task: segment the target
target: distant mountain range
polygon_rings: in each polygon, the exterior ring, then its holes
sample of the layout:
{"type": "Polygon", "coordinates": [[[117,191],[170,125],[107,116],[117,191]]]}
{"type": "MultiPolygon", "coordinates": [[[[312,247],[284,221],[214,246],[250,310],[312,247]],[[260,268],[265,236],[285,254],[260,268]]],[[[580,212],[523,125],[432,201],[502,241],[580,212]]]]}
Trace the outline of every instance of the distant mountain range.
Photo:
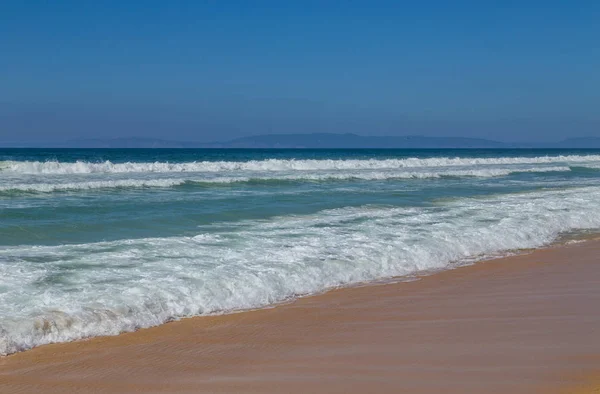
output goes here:
{"type": "Polygon", "coordinates": [[[504,143],[483,139],[452,137],[397,136],[362,136],[354,134],[338,134],[320,133],[318,134],[279,134],[251,136],[236,139],[223,143],[210,144],[215,147],[230,148],[498,148],[503,147],[504,143]]]}
{"type": "Polygon", "coordinates": [[[13,148],[17,146],[59,148],[250,148],[281,149],[306,148],[310,149],[329,148],[375,148],[426,148],[439,149],[464,148],[600,148],[600,137],[572,138],[555,143],[535,144],[527,144],[505,143],[491,140],[475,138],[451,137],[401,136],[364,136],[353,134],[313,133],[315,134],[272,134],[244,137],[222,142],[207,143],[176,141],[146,138],[87,139],[83,140],[74,140],[52,144],[25,145],[11,144],[13,148]]]}

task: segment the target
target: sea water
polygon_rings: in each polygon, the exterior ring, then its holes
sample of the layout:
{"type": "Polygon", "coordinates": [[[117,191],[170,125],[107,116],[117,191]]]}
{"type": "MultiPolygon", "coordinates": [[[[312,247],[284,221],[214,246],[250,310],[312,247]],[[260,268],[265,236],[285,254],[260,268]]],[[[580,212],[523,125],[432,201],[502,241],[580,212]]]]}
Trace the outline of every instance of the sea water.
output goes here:
{"type": "Polygon", "coordinates": [[[263,307],[336,287],[408,276],[549,244],[564,235],[600,229],[600,150],[128,150],[72,150],[0,149],[0,356],[48,343],[69,341],[100,335],[113,335],[186,317],[263,307]]]}

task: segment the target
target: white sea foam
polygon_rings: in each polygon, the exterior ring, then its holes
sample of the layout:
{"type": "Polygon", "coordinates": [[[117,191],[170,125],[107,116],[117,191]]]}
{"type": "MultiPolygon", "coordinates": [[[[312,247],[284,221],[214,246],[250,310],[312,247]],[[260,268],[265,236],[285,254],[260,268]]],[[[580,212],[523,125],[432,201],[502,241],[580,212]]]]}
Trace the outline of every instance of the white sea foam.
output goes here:
{"type": "Polygon", "coordinates": [[[19,183],[0,186],[0,192],[12,191],[35,192],[45,193],[68,190],[85,190],[111,188],[140,188],[153,187],[164,188],[184,184],[186,181],[182,179],[151,179],[145,180],[126,179],[122,180],[110,180],[100,181],[78,182],[37,183],[19,183]]]}
{"type": "Polygon", "coordinates": [[[382,180],[405,179],[421,179],[447,177],[494,177],[510,175],[514,173],[531,172],[537,173],[570,171],[570,167],[564,166],[532,167],[514,167],[508,168],[480,168],[455,169],[451,167],[446,169],[411,171],[402,170],[374,171],[365,170],[361,171],[313,172],[308,171],[287,173],[276,173],[266,172],[256,173],[251,176],[218,176],[212,175],[202,178],[195,176],[189,176],[185,178],[122,179],[90,180],[75,182],[60,178],[51,183],[43,181],[25,183],[19,178],[15,183],[7,182],[0,187],[0,192],[14,191],[46,193],[71,190],[83,190],[121,188],[165,188],[182,185],[187,183],[218,184],[237,183],[255,181],[316,181],[339,180],[382,180]]]}
{"type": "Polygon", "coordinates": [[[169,173],[202,172],[255,171],[303,171],[326,170],[365,170],[437,167],[536,164],[547,164],[558,163],[563,165],[593,163],[600,164],[600,155],[562,155],[559,156],[521,157],[477,158],[423,158],[350,160],[292,160],[272,159],[256,161],[208,161],[177,163],[161,162],[146,163],[140,162],[114,163],[109,161],[101,162],[66,162],[48,161],[44,162],[36,161],[5,161],[0,163],[0,171],[24,174],[82,174],[105,173],[169,173]]]}
{"type": "Polygon", "coordinates": [[[298,296],[322,291],[333,287],[409,274],[424,270],[447,268],[454,263],[514,249],[538,247],[552,241],[563,231],[600,228],[600,186],[554,191],[547,191],[445,201],[434,207],[407,208],[367,206],[326,210],[310,215],[298,215],[201,227],[198,236],[136,239],[55,246],[17,246],[0,248],[0,354],[8,354],[45,343],[69,341],[91,336],[111,335],[159,324],[182,317],[265,306],[298,296]]]}

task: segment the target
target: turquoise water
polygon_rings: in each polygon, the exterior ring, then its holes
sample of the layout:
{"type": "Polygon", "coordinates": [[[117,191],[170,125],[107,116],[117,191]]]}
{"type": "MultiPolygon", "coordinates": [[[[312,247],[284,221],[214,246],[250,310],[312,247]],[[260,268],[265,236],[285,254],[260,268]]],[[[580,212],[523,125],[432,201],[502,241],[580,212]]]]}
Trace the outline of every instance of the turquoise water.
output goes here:
{"type": "Polygon", "coordinates": [[[520,249],[541,247],[568,233],[597,230],[600,226],[600,150],[48,150],[0,149],[0,354],[12,353],[46,343],[68,341],[96,335],[111,335],[159,324],[183,317],[260,307],[335,287],[418,273],[425,270],[443,269],[520,249]]]}

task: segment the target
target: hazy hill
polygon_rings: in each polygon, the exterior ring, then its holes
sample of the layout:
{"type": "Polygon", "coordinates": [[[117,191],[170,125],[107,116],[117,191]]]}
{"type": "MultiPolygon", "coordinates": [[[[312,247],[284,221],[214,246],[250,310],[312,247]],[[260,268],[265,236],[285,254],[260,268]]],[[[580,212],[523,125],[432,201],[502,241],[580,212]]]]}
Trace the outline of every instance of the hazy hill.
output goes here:
{"type": "Polygon", "coordinates": [[[74,148],[181,148],[192,147],[192,145],[200,145],[197,143],[179,141],[173,141],[148,138],[134,138],[100,139],[72,140],[62,144],[61,147],[74,148]]]}
{"type": "Polygon", "coordinates": [[[205,143],[167,140],[147,138],[138,138],[92,139],[72,140],[60,143],[51,144],[38,144],[42,147],[78,148],[268,148],[398,148],[499,148],[512,146],[500,142],[483,139],[454,137],[395,136],[362,136],[354,134],[314,133],[312,134],[274,134],[250,136],[221,142],[205,143]]]}
{"type": "Polygon", "coordinates": [[[482,139],[451,137],[398,136],[362,136],[354,134],[341,134],[319,133],[317,134],[273,134],[244,137],[221,143],[210,144],[211,146],[229,148],[497,148],[504,147],[507,145],[500,142],[482,139]]]}
{"type": "Polygon", "coordinates": [[[175,141],[145,138],[93,139],[69,141],[59,146],[74,148],[496,148],[507,147],[507,144],[483,139],[452,137],[397,136],[363,136],[352,134],[319,133],[317,134],[273,134],[244,137],[222,142],[206,143],[175,141]]]}
{"type": "Polygon", "coordinates": [[[204,143],[145,138],[87,139],[83,140],[74,140],[50,144],[46,143],[30,144],[6,144],[1,146],[7,146],[62,148],[263,148],[267,149],[274,148],[286,149],[291,148],[425,148],[441,149],[460,148],[600,148],[600,137],[573,138],[554,143],[545,143],[541,144],[529,143],[510,144],[486,139],[457,137],[430,137],[413,135],[409,136],[363,136],[354,134],[314,133],[312,134],[269,134],[244,137],[222,142],[204,143]]]}
{"type": "Polygon", "coordinates": [[[600,137],[584,137],[580,138],[572,138],[564,140],[554,145],[557,148],[600,148],[600,137]]]}

